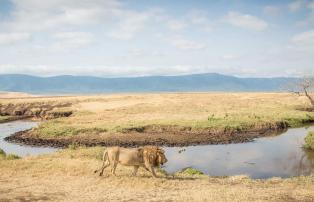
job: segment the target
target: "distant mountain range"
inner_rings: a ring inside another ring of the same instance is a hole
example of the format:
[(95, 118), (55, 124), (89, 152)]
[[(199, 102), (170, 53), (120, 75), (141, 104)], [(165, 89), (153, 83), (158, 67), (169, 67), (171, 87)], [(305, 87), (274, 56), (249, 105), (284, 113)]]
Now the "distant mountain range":
[(19, 74), (6, 74), (0, 75), (0, 91), (7, 91), (22, 92), (38, 94), (56, 94), (79, 93), (85, 94), (88, 93), (107, 93), (130, 92), (203, 92), (214, 91), (237, 92), (241, 91), (250, 92), (267, 92), (282, 91), (283, 87), (290, 83), (295, 82), (297, 78), (280, 77), (272, 78), (242, 78), (214, 73), (208, 73), (204, 74), (197, 74), (177, 76), (154, 76), (136, 77), (114, 78), (105, 78), (90, 76), (73, 76), (65, 75), (49, 77), (41, 77)]

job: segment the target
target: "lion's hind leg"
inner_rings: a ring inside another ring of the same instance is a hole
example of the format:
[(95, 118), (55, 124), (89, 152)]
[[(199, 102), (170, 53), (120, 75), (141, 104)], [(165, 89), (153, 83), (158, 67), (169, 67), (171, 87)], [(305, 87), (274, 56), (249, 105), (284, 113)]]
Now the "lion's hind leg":
[(99, 175), (100, 176), (102, 176), (105, 168), (109, 166), (110, 164), (110, 162), (106, 160), (108, 160), (108, 154), (106, 150), (103, 155), (103, 162), (102, 166), (99, 170), (95, 170), (94, 173), (98, 173), (96, 172), (101, 171)]
[(134, 167), (133, 171), (132, 176), (136, 176), (137, 172), (139, 168), (139, 166), (134, 166)]

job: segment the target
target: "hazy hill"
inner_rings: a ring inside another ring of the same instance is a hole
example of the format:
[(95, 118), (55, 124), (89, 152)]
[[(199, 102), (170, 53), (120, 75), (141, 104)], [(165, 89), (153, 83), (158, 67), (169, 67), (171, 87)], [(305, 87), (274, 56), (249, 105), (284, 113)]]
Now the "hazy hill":
[(296, 78), (286, 78), (282, 77), (274, 78), (242, 78), (212, 73), (208, 73), (206, 74), (198, 74), (178, 76), (157, 76), (137, 77), (115, 78), (105, 78), (89, 76), (70, 76), (66, 75), (50, 77), (40, 77), (18, 74), (10, 74), (0, 75), (0, 91), (9, 91), (33, 93), (101, 93), (124, 92), (180, 92), (187, 91), (191, 92), (196, 91), (226, 91), (230, 92), (235, 91), (246, 91), (250, 92), (265, 91), (280, 91), (283, 86), (296, 80)]

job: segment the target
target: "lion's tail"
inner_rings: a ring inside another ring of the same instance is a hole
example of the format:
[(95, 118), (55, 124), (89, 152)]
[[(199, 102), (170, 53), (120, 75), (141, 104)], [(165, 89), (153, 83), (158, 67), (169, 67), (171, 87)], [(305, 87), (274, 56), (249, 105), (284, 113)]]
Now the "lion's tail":
[[(103, 163), (102, 167), (103, 167), (106, 162), (108, 158), (108, 152), (106, 149), (103, 153), (102, 159)], [(95, 170), (94, 173), (96, 173), (102, 169), (102, 168)]]

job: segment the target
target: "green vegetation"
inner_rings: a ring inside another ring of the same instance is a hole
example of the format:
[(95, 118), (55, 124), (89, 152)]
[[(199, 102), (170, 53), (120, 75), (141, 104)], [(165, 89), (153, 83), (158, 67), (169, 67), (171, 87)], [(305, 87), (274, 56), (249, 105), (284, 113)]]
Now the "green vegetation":
[(304, 147), (307, 149), (309, 149), (314, 150), (314, 131), (310, 132), (309, 132), (305, 138), (305, 143)]
[(204, 173), (191, 167), (188, 167), (183, 169), (178, 173), (180, 174), (189, 175), (193, 175), (191, 176), (196, 175), (204, 175)]
[(77, 135), (81, 133), (86, 134), (93, 134), (98, 133), (105, 132), (108, 130), (104, 128), (91, 127), (93, 128), (79, 127), (67, 126), (63, 124), (60, 124), (60, 120), (52, 120), (39, 125), (39, 127), (34, 129), (34, 134), (40, 134), (40, 136), (49, 137), (68, 136), (73, 136)]
[(11, 119), (11, 117), (9, 116), (0, 116), (0, 123), (6, 122), (7, 121)]
[(156, 170), (156, 172), (161, 174), (167, 176), (168, 174), (166, 170), (160, 167), (159, 166)]
[(20, 159), (20, 157), (16, 155), (12, 154), (6, 154), (1, 148), (0, 151), (0, 160), (9, 160)]
[(6, 154), (0, 147), (0, 156), (5, 156)]

